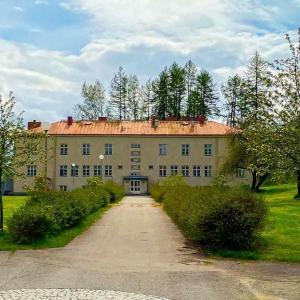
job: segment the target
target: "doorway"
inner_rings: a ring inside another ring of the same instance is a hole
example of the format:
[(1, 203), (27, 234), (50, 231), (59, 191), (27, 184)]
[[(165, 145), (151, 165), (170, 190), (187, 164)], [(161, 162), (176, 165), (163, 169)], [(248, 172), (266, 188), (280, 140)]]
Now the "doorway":
[(131, 181), (130, 186), (130, 190), (132, 194), (140, 194), (141, 192), (141, 180), (131, 180), (130, 183)]

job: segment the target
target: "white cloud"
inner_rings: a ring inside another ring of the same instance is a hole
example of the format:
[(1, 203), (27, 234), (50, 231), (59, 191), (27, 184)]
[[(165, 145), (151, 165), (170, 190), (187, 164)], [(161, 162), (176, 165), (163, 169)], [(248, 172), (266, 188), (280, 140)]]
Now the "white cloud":
[[(123, 65), (127, 72), (136, 74), (143, 80), (156, 75), (166, 65), (177, 59), (180, 64), (191, 58), (202, 68), (210, 70), (219, 84), (230, 75), (243, 72), (249, 58), (257, 49), (265, 58), (270, 60), (283, 55), (289, 50), (283, 38), (283, 31), (274, 32), (259, 24), (264, 23), (272, 27), (277, 22), (275, 17), (279, 13), (276, 6), (264, 5), (255, 0), (188, 0), (163, 1), (159, 0), (141, 0), (137, 1), (127, 0), (59, 0), (59, 6), (65, 9), (84, 12), (90, 19), (89, 25), (90, 41), (76, 54), (41, 49), (32, 46), (0, 40), (0, 91), (14, 90), (22, 108), (26, 111), (25, 119), (37, 119), (45, 121), (53, 121), (71, 113), (73, 105), (80, 100), (80, 86), (85, 81), (102, 80), (107, 87), (119, 65)], [(36, 5), (47, 5), (49, 1), (35, 0)]]
[(49, 2), (46, 0), (36, 0), (33, 2), (37, 5), (49, 5)]
[(13, 10), (20, 12), (23, 12), (24, 10), (22, 7), (18, 6), (13, 6)]

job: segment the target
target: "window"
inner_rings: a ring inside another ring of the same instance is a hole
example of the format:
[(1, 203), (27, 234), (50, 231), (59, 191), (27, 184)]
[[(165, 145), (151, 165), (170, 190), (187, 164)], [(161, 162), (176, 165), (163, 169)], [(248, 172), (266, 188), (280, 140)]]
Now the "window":
[(29, 177), (33, 177), (37, 175), (36, 165), (28, 165), (27, 168), (27, 176)]
[(140, 170), (140, 165), (131, 165), (131, 170)]
[(140, 144), (131, 144), (131, 148), (140, 148)]
[(68, 153), (68, 145), (66, 144), (60, 144), (60, 155), (67, 155)]
[(105, 144), (105, 155), (112, 155), (112, 144)]
[(105, 177), (111, 177), (112, 175), (112, 166), (110, 165), (105, 165)]
[(133, 176), (139, 176), (142, 174), (139, 172), (131, 172), (130, 175)]
[(121, 169), (119, 170), (123, 169), (123, 166), (122, 165), (118, 165), (118, 169)]
[(171, 165), (171, 175), (174, 176), (178, 174), (178, 166), (176, 165)]
[(101, 165), (94, 165), (94, 176), (101, 176)]
[(159, 176), (162, 177), (166, 177), (167, 175), (167, 170), (166, 166), (159, 166)]
[(166, 155), (167, 155), (167, 144), (159, 144), (159, 155), (163, 155), (161, 156)]
[(181, 169), (182, 170), (182, 174), (184, 177), (188, 177), (189, 175), (189, 166), (185, 165), (183, 165)]
[(185, 156), (189, 156), (189, 144), (182, 144), (182, 155)]
[(68, 170), (68, 166), (66, 165), (61, 165), (60, 168), (60, 175), (61, 177), (65, 177), (69, 174), (67, 174)]
[(148, 167), (151, 171), (153, 169), (153, 165), (149, 165)]
[(60, 191), (66, 192), (67, 190), (67, 186), (65, 185), (60, 185), (59, 187)]
[(246, 172), (246, 170), (241, 168), (238, 168), (237, 171), (237, 177), (241, 178), (245, 178)]
[(140, 163), (141, 159), (139, 158), (131, 158), (131, 162), (138, 163)]
[(90, 166), (88, 165), (83, 165), (82, 170), (82, 175), (85, 176), (90, 176)]
[(79, 167), (80, 166), (76, 165), (73, 167), (72, 165), (71, 170), (71, 175), (72, 177), (76, 177), (79, 176)]
[(140, 156), (140, 151), (131, 151), (131, 156)]
[(212, 175), (212, 166), (205, 166), (204, 169), (204, 176), (207, 177), (211, 177)]
[(82, 154), (85, 155), (90, 155), (90, 144), (83, 144), (82, 149)]
[(204, 147), (204, 152), (205, 156), (211, 156), (212, 154), (212, 144), (205, 144)]
[(200, 177), (201, 175), (201, 170), (200, 166), (193, 166), (193, 176), (196, 177)]

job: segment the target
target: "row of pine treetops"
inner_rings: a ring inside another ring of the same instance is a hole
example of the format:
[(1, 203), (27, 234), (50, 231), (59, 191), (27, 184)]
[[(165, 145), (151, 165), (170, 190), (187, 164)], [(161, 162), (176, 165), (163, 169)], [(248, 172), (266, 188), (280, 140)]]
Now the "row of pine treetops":
[[(283, 67), (290, 68), (287, 64), (295, 58), (300, 59), (291, 48), (291, 57), (270, 62), (266, 60), (257, 52), (250, 58), (244, 74), (234, 74), (218, 87), (210, 72), (198, 68), (190, 59), (183, 67), (175, 62), (161, 71), (156, 78), (150, 79), (141, 85), (136, 75), (127, 74), (121, 66), (111, 80), (109, 91), (105, 90), (104, 85), (98, 80), (93, 84), (84, 83), (81, 92), (83, 102), (74, 106), (74, 113), (78, 119), (95, 120), (100, 116), (107, 116), (112, 119), (127, 120), (146, 120), (153, 116), (160, 120), (172, 117), (179, 118), (183, 116), (193, 117), (204, 116), (208, 119), (213, 118), (226, 120), (227, 124), (234, 127), (243, 125), (247, 119), (254, 119), (270, 117), (271, 112), (283, 99), (279, 87), (279, 81), (285, 78), (280, 77), (278, 73), (292, 72), (294, 68), (282, 70)], [(286, 37), (290, 45), (295, 47), (294, 51), (299, 50), (293, 43), (288, 35)], [(296, 91), (297, 98), (300, 95)]]

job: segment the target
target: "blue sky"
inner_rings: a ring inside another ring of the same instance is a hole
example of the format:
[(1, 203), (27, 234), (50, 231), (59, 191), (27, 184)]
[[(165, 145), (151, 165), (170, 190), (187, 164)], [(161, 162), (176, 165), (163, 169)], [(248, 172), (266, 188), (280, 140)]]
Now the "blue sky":
[(71, 113), (74, 104), (80, 102), (80, 89), (83, 81), (92, 82), (99, 78), (108, 89), (113, 73), (122, 65), (127, 73), (137, 74), (142, 82), (157, 75), (162, 68), (175, 60), (183, 65), (190, 58), (201, 68), (206, 68), (212, 73), (217, 83), (221, 84), (230, 75), (244, 72), (244, 68), (250, 56), (257, 50), (267, 59), (271, 60), (285, 55), (289, 51), (283, 37), (288, 32), (295, 36), (297, 29), (300, 25), (300, 0), (281, 1), (221, 0), (174, 0), (170, 1), (152, 0), (22, 0), (0, 0), (0, 93), (7, 95), (8, 90), (13, 90), (17, 98), (19, 110), (25, 110), (25, 120), (34, 119), (46, 121), (53, 121), (64, 118)]

